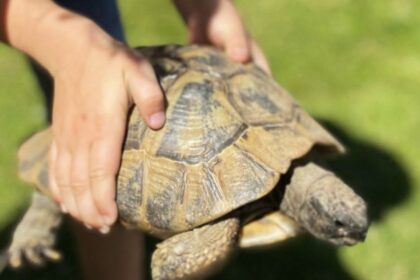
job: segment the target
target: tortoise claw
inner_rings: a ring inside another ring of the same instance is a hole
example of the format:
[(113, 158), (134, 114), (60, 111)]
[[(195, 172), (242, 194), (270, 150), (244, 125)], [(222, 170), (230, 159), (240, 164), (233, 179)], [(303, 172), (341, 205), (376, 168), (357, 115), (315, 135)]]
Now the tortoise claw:
[(46, 261), (56, 262), (61, 260), (61, 254), (56, 250), (45, 244), (35, 244), (31, 242), (32, 244), (25, 243), (18, 245), (12, 244), (8, 252), (8, 262), (11, 267), (17, 269), (21, 267), (25, 261), (26, 262), (34, 266), (40, 266), (44, 265)]
[(22, 256), (21, 251), (10, 252), (10, 250), (8, 254), (9, 259), (8, 262), (10, 266), (11, 267), (16, 269), (21, 267), (22, 263)]
[(48, 258), (50, 261), (57, 262), (61, 260), (62, 258), (62, 256), (60, 252), (56, 250), (47, 248), (43, 252), (44, 256)]
[(58, 261), (61, 257), (60, 253), (53, 249), (56, 239), (56, 232), (61, 220), (61, 215), (58, 206), (53, 203), (50, 199), (40, 194), (34, 193), (31, 206), (26, 213), (14, 232), (12, 242), (8, 250), (8, 263), (13, 268), (20, 268), (25, 262), (35, 266), (41, 266), (47, 261)]

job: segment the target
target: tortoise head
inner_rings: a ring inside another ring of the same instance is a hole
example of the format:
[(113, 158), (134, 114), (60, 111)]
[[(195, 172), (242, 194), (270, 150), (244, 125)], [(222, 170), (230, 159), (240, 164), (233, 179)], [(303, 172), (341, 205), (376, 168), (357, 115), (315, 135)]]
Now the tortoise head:
[(319, 178), (308, 187), (305, 198), (298, 213), (298, 219), (305, 228), (312, 234), (319, 238), (330, 242), (336, 245), (353, 245), (364, 240), (366, 236), (368, 228), (367, 208), (364, 200), (332, 173), (330, 173)]

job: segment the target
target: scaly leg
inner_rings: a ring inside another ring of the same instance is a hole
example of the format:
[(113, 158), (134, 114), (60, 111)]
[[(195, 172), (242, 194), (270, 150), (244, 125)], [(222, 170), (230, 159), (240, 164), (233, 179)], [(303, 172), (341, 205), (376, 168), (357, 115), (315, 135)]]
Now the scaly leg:
[(264, 216), (245, 225), (242, 229), (239, 245), (242, 248), (246, 248), (276, 245), (287, 239), (291, 238), (297, 235), (301, 232), (301, 226), (280, 211), (275, 211)]
[(152, 258), (152, 276), (154, 280), (191, 279), (201, 279), (211, 271), (220, 267), (230, 254), (237, 247), (237, 243), (240, 224), (238, 218), (230, 218), (216, 223), (203, 226), (190, 231), (175, 235), (159, 244)]
[(53, 248), (56, 238), (56, 230), (60, 224), (62, 215), (59, 208), (51, 199), (40, 193), (35, 192), (32, 198), (32, 202), (30, 207), (17, 227), (14, 233), (12, 241), (8, 251), (10, 266), (17, 268), (21, 266), (24, 257), (30, 263), (36, 265), (41, 265), (47, 259), (54, 261), (60, 260), (61, 255)]

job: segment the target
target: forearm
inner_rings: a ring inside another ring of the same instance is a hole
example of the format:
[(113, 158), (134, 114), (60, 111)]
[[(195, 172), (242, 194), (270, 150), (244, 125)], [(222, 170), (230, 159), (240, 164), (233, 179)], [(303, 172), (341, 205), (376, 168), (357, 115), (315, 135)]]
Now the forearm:
[(29, 55), (35, 59), (51, 72), (54, 73), (59, 65), (63, 65), (67, 59), (70, 64), (73, 56), (85, 51), (93, 39), (97, 42), (104, 41), (104, 44), (109, 44), (113, 41), (98, 26), (88, 19), (79, 15), (62, 8), (50, 0), (8, 0), (2, 1), (3, 9), (2, 30), (3, 28), (3, 41)]

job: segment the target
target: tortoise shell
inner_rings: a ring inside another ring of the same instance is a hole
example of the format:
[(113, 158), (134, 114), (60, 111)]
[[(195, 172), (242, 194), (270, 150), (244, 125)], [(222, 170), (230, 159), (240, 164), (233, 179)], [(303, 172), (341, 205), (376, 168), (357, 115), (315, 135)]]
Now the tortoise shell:
[(292, 161), (305, 155), (317, 144), (337, 153), (343, 150), (342, 146), (295, 102), (292, 97), (269, 76), (252, 63), (244, 65), (230, 61), (223, 52), (210, 47), (196, 46), (168, 46), (164, 47), (139, 49), (153, 64), (167, 100), (167, 122), (161, 130), (155, 131), (147, 128), (136, 109), (131, 113), (118, 180), (117, 201), (120, 217), (127, 226), (140, 228), (159, 237), (187, 230), (212, 221), (246, 204), (259, 199), (273, 190), (280, 178), (288, 169)]

